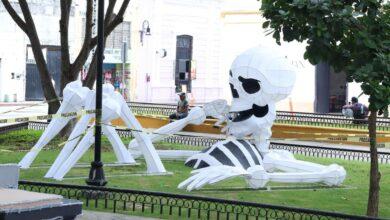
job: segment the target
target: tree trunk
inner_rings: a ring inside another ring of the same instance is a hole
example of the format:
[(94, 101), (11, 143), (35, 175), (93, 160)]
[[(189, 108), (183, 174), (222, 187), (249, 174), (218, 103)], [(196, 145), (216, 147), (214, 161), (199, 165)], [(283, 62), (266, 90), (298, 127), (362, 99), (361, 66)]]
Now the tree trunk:
[(40, 80), (43, 92), (47, 102), (48, 102), (49, 107), (48, 112), (50, 114), (55, 114), (59, 108), (60, 106), (60, 102), (56, 93), (54, 87), (52, 83), (52, 79), (48, 70), (47, 67), (45, 60), (44, 61), (42, 50), (38, 39), (30, 38), (31, 45), (34, 56), (36, 60), (36, 64), (40, 74)]
[(91, 63), (89, 66), (89, 69), (86, 77), (84, 81), (83, 82), (83, 86), (85, 86), (91, 89), (93, 89), (94, 84), (96, 79), (97, 71), (97, 58), (96, 54), (98, 53), (94, 53)]
[(377, 110), (371, 110), (370, 115), (368, 120), (368, 124), (370, 143), (370, 156), (371, 160), (370, 173), (370, 177), (369, 194), (367, 208), (367, 216), (377, 217), (379, 208), (379, 198), (380, 184), (379, 186), (381, 176), (378, 165), (378, 159), (376, 141), (376, 128)]

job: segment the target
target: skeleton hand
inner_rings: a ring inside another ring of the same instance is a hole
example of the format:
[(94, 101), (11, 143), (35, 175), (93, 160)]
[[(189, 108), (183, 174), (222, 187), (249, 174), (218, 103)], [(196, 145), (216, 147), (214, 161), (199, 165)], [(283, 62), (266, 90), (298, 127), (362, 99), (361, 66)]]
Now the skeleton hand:
[(220, 126), (223, 122), (227, 121), (227, 116), (229, 112), (230, 106), (228, 105), (226, 100), (219, 99), (208, 103), (207, 103), (203, 106), (203, 110), (204, 110), (206, 116), (209, 116), (218, 119), (218, 120), (215, 124), (215, 126)]

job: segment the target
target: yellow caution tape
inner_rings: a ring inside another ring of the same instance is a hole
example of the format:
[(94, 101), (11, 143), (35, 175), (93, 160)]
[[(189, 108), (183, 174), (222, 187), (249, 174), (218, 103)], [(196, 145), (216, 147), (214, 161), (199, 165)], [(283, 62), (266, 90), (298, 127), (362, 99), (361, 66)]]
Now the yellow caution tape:
[(32, 121), (43, 120), (47, 120), (51, 119), (60, 118), (77, 117), (89, 114), (93, 114), (96, 113), (96, 110), (84, 110), (77, 112), (73, 112), (57, 114), (52, 114), (37, 116), (26, 117), (14, 118), (4, 119), (0, 119), (0, 124), (3, 123), (18, 123)]

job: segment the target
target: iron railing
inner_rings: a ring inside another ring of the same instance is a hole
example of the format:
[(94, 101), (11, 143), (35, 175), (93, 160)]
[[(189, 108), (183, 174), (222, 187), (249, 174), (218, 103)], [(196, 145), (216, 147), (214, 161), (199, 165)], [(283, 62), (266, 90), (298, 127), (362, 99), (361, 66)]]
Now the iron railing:
[[(311, 113), (297, 112), (277, 111), (276, 123), (288, 124), (303, 125), (321, 126), (341, 128), (364, 129), (368, 129), (367, 120), (357, 120), (349, 119), (344, 116), (340, 114)], [(168, 116), (175, 112), (176, 106), (171, 104), (142, 103), (140, 102), (129, 102), (128, 104), (132, 111), (137, 114), (154, 115)], [(390, 118), (377, 117), (377, 130), (390, 131)]]
[(28, 128), (28, 124), (30, 123), (27, 122), (22, 122), (24, 123), (20, 123), (8, 125), (0, 126), (0, 134), (2, 134), (17, 130), (20, 130)]
[(138, 214), (154, 216), (171, 219), (183, 218), (192, 219), (267, 219), (281, 219), (285, 220), (290, 219), (355, 219), (374, 219), (368, 217), (351, 215), (339, 213), (292, 207), (259, 203), (240, 201), (222, 199), (188, 195), (183, 195), (168, 193), (114, 188), (85, 186), (50, 183), (23, 181), (19, 181), (19, 188), (25, 190), (45, 193), (58, 194), (70, 199), (76, 199), (82, 201), (87, 208), (130, 214)]
[[(295, 154), (316, 157), (335, 158), (347, 160), (353, 160), (366, 162), (370, 162), (370, 154), (369, 150), (359, 150), (342, 148), (334, 147), (327, 147), (307, 145), (299, 144), (281, 143), (275, 142), (271, 142), (270, 148), (273, 149), (287, 150)], [(203, 147), (209, 147), (219, 141), (224, 140), (221, 138), (210, 137), (204, 136), (186, 135), (182, 134), (175, 134), (177, 135), (172, 135), (165, 138), (161, 141), (173, 144), (180, 144), (193, 146), (198, 147), (200, 151)], [(28, 128), (34, 130), (44, 130), (47, 126), (47, 122), (29, 122)], [(380, 163), (389, 164), (390, 162), (390, 153), (384, 152), (378, 152), (378, 160)], [(128, 137), (133, 138), (132, 130), (126, 129), (117, 129), (119, 136), (124, 137)]]

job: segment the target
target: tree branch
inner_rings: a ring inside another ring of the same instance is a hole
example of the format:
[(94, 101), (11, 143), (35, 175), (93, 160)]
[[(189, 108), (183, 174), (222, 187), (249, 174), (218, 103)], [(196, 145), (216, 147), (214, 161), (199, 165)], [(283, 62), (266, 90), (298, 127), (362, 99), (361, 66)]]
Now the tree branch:
[(48, 70), (46, 62), (43, 54), (41, 45), (36, 29), (35, 24), (28, 6), (26, 0), (19, 0), (19, 3), (26, 23), (27, 29), (27, 35), (29, 38), (37, 67), (39, 71), (41, 84), (44, 95), (47, 100), (51, 100), (56, 99), (58, 100), (49, 104), (49, 111), (51, 108), (54, 112), (48, 112), (53, 113), (59, 108), (60, 104), (58, 97), (56, 93), (53, 85), (51, 76)]
[[(123, 17), (126, 10), (130, 2), (130, 0), (124, 0), (117, 15), (112, 19), (106, 16), (105, 20), (105, 24), (107, 24), (105, 27), (104, 33), (104, 37), (107, 37), (119, 24), (123, 22)], [(93, 37), (91, 41), (90, 48), (93, 48), (97, 43), (97, 37)]]
[(109, 23), (109, 22), (111, 19), (111, 17), (113, 13), (113, 11), (115, 7), (117, 0), (110, 0), (107, 9), (105, 16), (105, 26), (107, 27)]
[(69, 38), (68, 34), (70, 13), (72, 0), (62, 0), (60, 1), (61, 11), (61, 17), (59, 22), (60, 28), (61, 49), (62, 69), (62, 74), (68, 75), (69, 74), (70, 64), (69, 43), (68, 38)]
[(16, 12), (8, 0), (2, 0), (2, 2), (5, 8), (11, 17), (15, 22), (22, 30), (24, 32), (27, 34), (27, 26), (25, 22), (23, 20)]
[(91, 49), (89, 46), (91, 41), (92, 35), (92, 29), (93, 23), (92, 25), (93, 7), (93, 0), (87, 0), (86, 11), (86, 18), (85, 33), (83, 45), (77, 57), (71, 66), (71, 70), (70, 74), (75, 78), (77, 74), (87, 59), (90, 51)]

